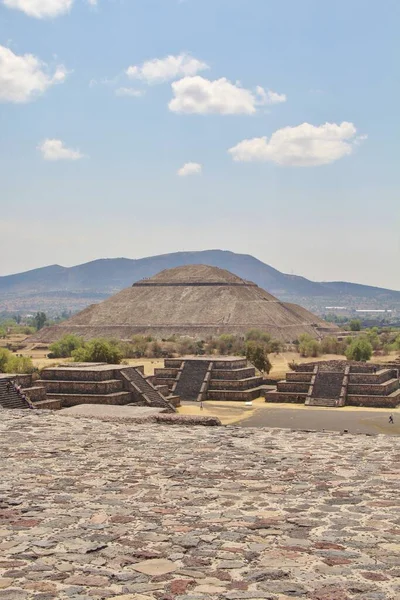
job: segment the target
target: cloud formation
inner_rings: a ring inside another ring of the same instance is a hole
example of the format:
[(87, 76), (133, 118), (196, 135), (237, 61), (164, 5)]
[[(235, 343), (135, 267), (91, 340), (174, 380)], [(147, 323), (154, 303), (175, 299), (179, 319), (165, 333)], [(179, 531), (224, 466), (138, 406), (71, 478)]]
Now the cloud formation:
[[(74, 0), (3, 0), (3, 4), (8, 7), (19, 10), (32, 17), (40, 19), (43, 18), (53, 18), (67, 13), (71, 8)], [(90, 2), (91, 4), (95, 4), (95, 2)]]
[(184, 177), (192, 175), (198, 175), (202, 173), (202, 165), (198, 163), (188, 162), (190, 163), (186, 163), (183, 167), (179, 169), (177, 173), (179, 177)]
[(244, 114), (251, 115), (256, 113), (258, 106), (277, 103), (286, 101), (286, 96), (270, 91), (266, 92), (262, 87), (258, 86), (255, 92), (241, 87), (239, 83), (234, 84), (224, 77), (217, 80), (209, 80), (200, 76), (186, 77), (171, 84), (174, 97), (169, 104), (169, 109), (173, 112), (187, 114), (214, 114), (231, 115)]
[(129, 78), (142, 80), (149, 84), (157, 84), (162, 83), (176, 79), (180, 77), (191, 76), (195, 75), (200, 72), (209, 68), (207, 64), (193, 57), (186, 53), (182, 53), (176, 56), (170, 55), (162, 59), (155, 59), (144, 62), (141, 66), (131, 66), (125, 71)]
[(53, 161), (66, 160), (75, 161), (84, 158), (84, 155), (78, 150), (74, 150), (66, 147), (61, 140), (53, 139), (46, 139), (38, 145), (37, 149), (42, 153), (44, 160), (49, 161)]
[(56, 84), (63, 83), (67, 75), (67, 71), (64, 66), (58, 66), (53, 75), (49, 74), (48, 66), (43, 62), (32, 54), (18, 55), (14, 54), (10, 49), (0, 45), (0, 101), (4, 102), (25, 103), (44, 93), (51, 86)]
[(313, 126), (307, 122), (295, 127), (285, 127), (274, 132), (270, 138), (263, 137), (244, 140), (228, 151), (235, 162), (271, 162), (285, 166), (292, 166), (307, 167), (324, 165), (332, 163), (352, 153), (354, 146), (367, 136), (356, 136), (357, 130), (353, 123), (345, 122), (340, 124), (326, 123), (320, 126)]
[(118, 97), (119, 96), (140, 97), (144, 95), (144, 91), (140, 90), (137, 90), (133, 88), (123, 87), (121, 87), (117, 89), (116, 88), (115, 93)]

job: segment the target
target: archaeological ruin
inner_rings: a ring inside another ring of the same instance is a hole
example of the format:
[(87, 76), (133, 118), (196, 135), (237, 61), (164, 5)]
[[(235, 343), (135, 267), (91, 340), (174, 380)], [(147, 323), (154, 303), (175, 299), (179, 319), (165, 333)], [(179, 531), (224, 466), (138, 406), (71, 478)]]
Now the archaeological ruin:
[[(121, 406), (139, 406), (158, 407), (173, 413), (179, 404), (179, 398), (171, 393), (166, 385), (155, 386), (144, 374), (144, 369), (140, 366), (133, 367), (118, 365), (111, 365), (100, 363), (65, 363), (67, 364), (41, 370), (41, 379), (32, 384), (30, 375), (17, 376), (24, 393), (36, 409), (57, 410), (83, 404), (91, 404)], [(0, 406), (4, 408), (13, 408), (26, 409), (30, 407), (12, 388), (7, 389), (7, 382), (16, 376), (1, 376), (0, 381)]]
[(167, 385), (172, 395), (177, 395), (183, 400), (201, 401), (208, 400), (250, 401), (261, 396), (267, 388), (263, 384), (263, 376), (257, 376), (254, 367), (248, 365), (247, 360), (242, 358), (218, 357), (202, 357), (198, 358), (188, 357), (165, 359), (163, 368), (155, 368), (154, 381), (157, 385)]
[(316, 407), (330, 407), (357, 406), (383, 408), (395, 408), (400, 405), (400, 392), (399, 369), (393, 366), (376, 366), (363, 363), (349, 363), (345, 361), (319, 362), (294, 366), (293, 371), (286, 373), (286, 379), (278, 382), (276, 390), (268, 390), (265, 394), (266, 402), (303, 404)]
[(136, 334), (149, 335), (155, 338), (164, 339), (177, 335), (201, 339), (226, 333), (243, 335), (251, 329), (256, 328), (284, 342), (294, 341), (302, 334), (308, 334), (314, 338), (320, 338), (327, 334), (338, 332), (336, 326), (326, 322), (298, 305), (282, 302), (252, 282), (246, 281), (228, 271), (204, 265), (191, 265), (163, 271), (150, 279), (141, 281), (98, 304), (90, 306), (70, 319), (55, 326), (43, 329), (29, 339), (33, 341), (51, 343), (72, 332), (87, 340), (98, 337), (129, 340)]

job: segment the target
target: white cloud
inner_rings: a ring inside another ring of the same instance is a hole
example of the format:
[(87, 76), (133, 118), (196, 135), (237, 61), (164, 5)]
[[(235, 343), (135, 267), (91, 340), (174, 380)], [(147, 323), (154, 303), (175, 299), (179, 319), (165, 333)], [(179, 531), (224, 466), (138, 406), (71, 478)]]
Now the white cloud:
[(265, 91), (261, 86), (257, 86), (256, 91), (259, 98), (259, 103), (262, 105), (271, 105), (276, 104), (283, 103), (287, 101), (287, 96), (284, 94), (280, 94), (271, 90)]
[(3, 4), (10, 8), (16, 9), (24, 12), (29, 16), (37, 18), (50, 18), (59, 16), (68, 12), (72, 6), (74, 0), (3, 0)]
[(242, 114), (255, 114), (259, 105), (270, 104), (286, 101), (286, 97), (270, 91), (266, 92), (263, 88), (257, 86), (255, 94), (250, 90), (241, 87), (239, 83), (234, 84), (225, 78), (214, 80), (209, 80), (200, 76), (186, 77), (171, 84), (174, 96), (169, 105), (169, 109), (175, 113), (198, 114), (221, 114), (225, 115)]
[(340, 125), (333, 123), (326, 123), (320, 126), (313, 126), (307, 122), (295, 127), (287, 127), (280, 129), (273, 133), (270, 139), (264, 137), (245, 140), (228, 150), (234, 160), (240, 162), (273, 162), (280, 165), (308, 167), (328, 164), (352, 153), (354, 146), (367, 136), (356, 136), (357, 131), (353, 123), (343, 121)]
[(177, 173), (179, 177), (184, 177), (192, 175), (197, 175), (202, 173), (202, 165), (198, 163), (188, 162), (190, 163), (186, 163), (183, 167), (179, 169)]
[(97, 0), (88, 0), (88, 3), (92, 6), (97, 6), (98, 3)]
[(121, 87), (117, 89), (116, 88), (115, 94), (118, 96), (140, 97), (144, 95), (144, 91), (134, 89), (134, 88)]
[(53, 139), (46, 139), (38, 145), (37, 149), (41, 152), (44, 159), (48, 161), (70, 160), (74, 161), (80, 159), (85, 157), (79, 150), (75, 150), (66, 148), (61, 140)]
[(188, 54), (183, 53), (176, 56), (170, 55), (162, 59), (155, 59), (144, 62), (141, 66), (131, 66), (127, 69), (126, 73), (130, 78), (143, 80), (150, 84), (154, 84), (161, 83), (182, 77), (195, 75), (199, 72), (209, 68), (207, 64), (194, 58)]
[(49, 74), (47, 65), (32, 54), (18, 55), (14, 54), (10, 49), (0, 45), (0, 101), (7, 102), (22, 103), (27, 102), (44, 93), (47, 89), (53, 85), (64, 82), (68, 71), (62, 66), (57, 67), (53, 75)]

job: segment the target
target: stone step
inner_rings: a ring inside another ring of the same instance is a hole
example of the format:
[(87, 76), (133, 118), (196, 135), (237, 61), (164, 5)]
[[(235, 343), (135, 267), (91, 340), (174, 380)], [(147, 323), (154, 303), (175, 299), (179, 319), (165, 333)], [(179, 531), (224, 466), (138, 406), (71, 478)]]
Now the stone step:
[(261, 386), (263, 381), (263, 376), (256, 376), (243, 379), (225, 380), (212, 378), (210, 382), (209, 388), (209, 392), (217, 390), (243, 390), (250, 389)]
[(338, 399), (318, 398), (310, 398), (312, 399), (307, 399), (305, 403), (306, 406), (323, 407), (337, 407), (338, 405), (339, 400)]
[(47, 393), (47, 400), (56, 400), (60, 401), (63, 408), (66, 407), (75, 406), (81, 404), (92, 404), (115, 405), (124, 405), (132, 402), (132, 396), (130, 392), (123, 391), (125, 392), (121, 392), (105, 395), (69, 394)]
[(283, 403), (304, 404), (307, 397), (306, 393), (300, 394), (302, 393), (284, 392), (279, 392), (275, 390), (268, 390), (265, 394), (265, 401), (273, 403)]
[(54, 400), (49, 399), (41, 401), (35, 402), (35, 407), (36, 409), (45, 410), (59, 410), (62, 408), (62, 404), (60, 400)]
[(80, 380), (76, 381), (68, 380), (38, 380), (36, 384), (44, 387), (48, 393), (70, 394), (105, 395), (122, 391), (123, 391), (123, 384), (121, 380), (113, 378), (101, 381), (96, 380), (94, 381), (84, 381)]
[(212, 400), (239, 401), (251, 401), (264, 396), (267, 386), (259, 386), (246, 390), (209, 390), (207, 397), (208, 400)]

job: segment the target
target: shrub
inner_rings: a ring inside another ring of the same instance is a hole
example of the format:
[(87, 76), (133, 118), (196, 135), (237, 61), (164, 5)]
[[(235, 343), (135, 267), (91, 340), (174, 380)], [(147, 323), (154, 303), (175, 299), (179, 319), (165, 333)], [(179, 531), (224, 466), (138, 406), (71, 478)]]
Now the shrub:
[(299, 336), (299, 344), (298, 351), (302, 357), (318, 357), (321, 352), (321, 348), (319, 342), (307, 334), (302, 334), (304, 335)]
[(350, 321), (349, 326), (351, 331), (361, 331), (361, 321), (357, 319), (354, 319)]
[(63, 336), (58, 342), (51, 344), (49, 348), (50, 352), (48, 356), (51, 358), (64, 358), (71, 357), (74, 350), (81, 348), (84, 344), (83, 340), (79, 337), (72, 334)]
[(119, 364), (122, 360), (123, 356), (116, 343), (108, 340), (100, 339), (93, 339), (85, 344), (84, 346), (73, 351), (72, 356), (75, 362), (102, 362), (110, 364)]
[(9, 351), (0, 347), (0, 372), (7, 373), (16, 373), (21, 374), (26, 373), (28, 374), (34, 372), (34, 367), (31, 359), (27, 357), (17, 356), (13, 354)]
[(348, 360), (359, 361), (366, 361), (370, 359), (373, 351), (372, 346), (369, 341), (365, 338), (357, 338), (352, 340), (352, 341), (346, 350), (346, 357)]
[(272, 367), (272, 366), (267, 353), (265, 344), (260, 343), (255, 341), (248, 341), (246, 345), (246, 356), (247, 360), (253, 364), (257, 370), (263, 373), (269, 373)]

